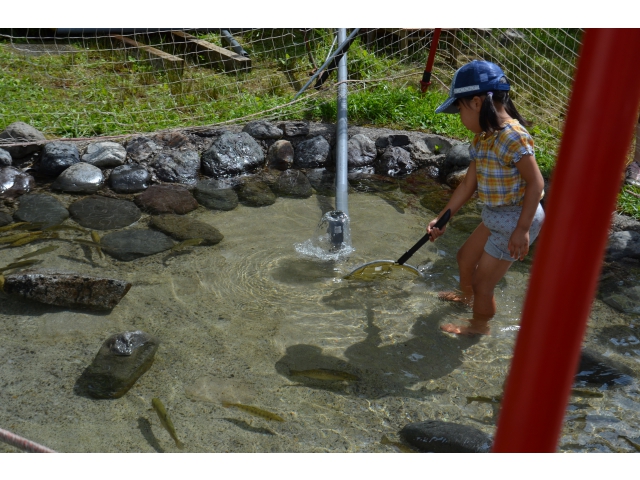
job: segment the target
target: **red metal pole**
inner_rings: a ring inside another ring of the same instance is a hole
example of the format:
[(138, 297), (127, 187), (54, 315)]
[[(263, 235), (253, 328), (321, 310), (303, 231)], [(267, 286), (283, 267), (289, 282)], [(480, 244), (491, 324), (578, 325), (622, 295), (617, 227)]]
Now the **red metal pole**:
[(430, 79), (433, 65), (438, 45), (440, 34), (442, 29), (437, 27), (434, 31), (431, 43), (430, 51), (425, 69), (421, 82), (421, 92), (425, 93), (431, 83)]
[(608, 229), (615, 206), (627, 152), (630, 144), (640, 102), (640, 29), (588, 29), (584, 35), (564, 130), (546, 211), (546, 221), (541, 233), (523, 311), (521, 325), (508, 378), (492, 452), (556, 452), (565, 412), (580, 356), (581, 347), (592, 302), (594, 297), (608, 236)]

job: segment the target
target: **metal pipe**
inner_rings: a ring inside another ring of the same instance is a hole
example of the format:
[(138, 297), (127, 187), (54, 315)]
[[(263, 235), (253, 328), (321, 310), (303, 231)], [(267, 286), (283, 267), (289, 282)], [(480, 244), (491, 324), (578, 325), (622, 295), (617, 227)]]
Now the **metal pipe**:
[[(492, 452), (556, 452), (572, 384), (579, 364), (582, 343), (601, 268), (608, 237), (608, 229), (615, 206), (626, 156), (637, 119), (637, 109), (640, 102), (640, 84), (637, 77), (637, 66), (640, 62), (640, 29), (587, 29), (584, 35), (547, 208), (545, 224), (541, 233), (523, 310), (521, 324), (508, 377)], [(611, 82), (611, 72), (615, 72), (615, 87)], [(598, 110), (598, 115), (593, 115), (594, 105)]]
[[(347, 57), (345, 52), (342, 56), (338, 64), (338, 78), (337, 107), (336, 148), (336, 209), (348, 215), (348, 210), (347, 193), (348, 187), (347, 172), (348, 168), (347, 149), (348, 134), (347, 115)], [(346, 29), (340, 28), (338, 31), (338, 42), (344, 43), (346, 38)]]
[(421, 92), (424, 93), (426, 92), (431, 83), (431, 74), (441, 32), (442, 28), (435, 28), (432, 39), (427, 63), (424, 70), (422, 79), (420, 83), (421, 85)]
[(221, 37), (231, 48), (234, 52), (238, 54), (248, 58), (249, 54), (243, 48), (235, 39), (230, 32), (226, 29), (221, 29), (220, 31)]

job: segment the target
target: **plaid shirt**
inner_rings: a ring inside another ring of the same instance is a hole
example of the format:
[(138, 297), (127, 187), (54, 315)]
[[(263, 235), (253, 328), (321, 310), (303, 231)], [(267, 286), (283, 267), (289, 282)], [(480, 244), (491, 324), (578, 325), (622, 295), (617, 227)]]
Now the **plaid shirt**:
[(477, 179), (479, 199), (489, 207), (522, 205), (526, 184), (515, 165), (523, 155), (534, 155), (534, 141), (523, 126), (516, 120), (510, 120), (504, 124), (503, 128), (489, 135), (482, 133), (476, 135), (473, 140), (469, 149), (471, 160), (476, 162)]

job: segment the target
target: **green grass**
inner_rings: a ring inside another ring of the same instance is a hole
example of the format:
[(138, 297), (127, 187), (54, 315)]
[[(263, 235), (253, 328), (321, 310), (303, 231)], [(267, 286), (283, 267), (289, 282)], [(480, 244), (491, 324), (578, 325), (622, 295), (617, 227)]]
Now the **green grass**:
[(629, 185), (625, 185), (619, 195), (617, 209), (618, 212), (635, 218), (640, 220), (640, 187)]

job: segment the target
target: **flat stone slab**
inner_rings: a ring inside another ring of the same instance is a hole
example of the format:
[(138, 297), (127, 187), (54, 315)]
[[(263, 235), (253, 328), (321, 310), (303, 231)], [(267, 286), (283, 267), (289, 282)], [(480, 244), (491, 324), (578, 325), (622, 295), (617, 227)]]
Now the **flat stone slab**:
[(468, 426), (454, 423), (435, 420), (407, 424), (399, 433), (404, 441), (423, 452), (444, 453), (488, 453), (492, 443), (491, 437), (478, 429)]
[(83, 274), (63, 272), (47, 269), (31, 270), (5, 276), (4, 292), (10, 295), (15, 295), (30, 301), (35, 301), (46, 304), (75, 308), (85, 308), (99, 310), (112, 310), (126, 294), (132, 286), (130, 282), (106, 278), (95, 277)]
[(69, 211), (65, 208), (61, 202), (51, 195), (45, 194), (32, 193), (21, 196), (19, 200), (19, 207), (14, 214), (14, 217), (17, 221), (35, 223), (42, 223), (44, 228), (50, 226), (59, 224), (69, 218)]
[(133, 229), (109, 233), (102, 237), (101, 242), (104, 252), (117, 259), (123, 261), (131, 261), (136, 259), (165, 251), (171, 248), (175, 244), (173, 240), (163, 233), (154, 230), (146, 229)]
[(122, 228), (129, 226), (139, 220), (142, 214), (140, 210), (133, 202), (94, 195), (77, 201), (70, 205), (69, 210), (73, 219), (83, 227), (98, 230), (106, 230)]
[(224, 237), (215, 227), (205, 223), (185, 216), (175, 215), (161, 215), (152, 218), (150, 225), (180, 241), (198, 238), (204, 239), (202, 245), (214, 245), (220, 242)]
[(136, 204), (145, 211), (152, 214), (163, 214), (168, 213), (181, 214), (185, 214), (197, 208), (198, 203), (190, 192), (184, 187), (176, 185), (153, 185), (144, 192), (135, 198)]

